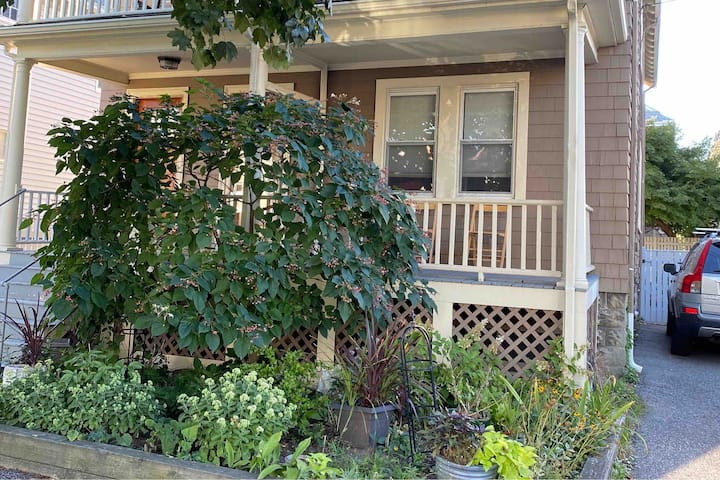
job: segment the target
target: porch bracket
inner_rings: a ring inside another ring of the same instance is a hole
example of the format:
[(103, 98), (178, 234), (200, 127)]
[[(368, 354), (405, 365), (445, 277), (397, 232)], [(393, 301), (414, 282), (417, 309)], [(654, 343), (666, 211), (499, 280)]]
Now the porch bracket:
[[(568, 23), (566, 33), (565, 85), (566, 93), (564, 163), (564, 216), (565, 220), (564, 239), (564, 285), (565, 291), (563, 323), (564, 349), (567, 357), (573, 357), (576, 349), (587, 343), (587, 312), (585, 308), (584, 293), (589, 287), (587, 279), (586, 224), (585, 141), (585, 41), (588, 28), (582, 20), (582, 14), (578, 9), (578, 0), (567, 0)], [(580, 366), (585, 367), (586, 359), (582, 356)]]
[[(36, 60), (19, 57), (14, 57), (14, 71), (8, 134), (7, 153), (4, 168), (2, 186), (0, 190), (0, 200), (11, 198), (21, 187), (27, 112), (31, 70)], [(0, 250), (16, 250), (16, 239), (18, 227), (18, 209), (19, 199), (15, 198), (0, 209)]]

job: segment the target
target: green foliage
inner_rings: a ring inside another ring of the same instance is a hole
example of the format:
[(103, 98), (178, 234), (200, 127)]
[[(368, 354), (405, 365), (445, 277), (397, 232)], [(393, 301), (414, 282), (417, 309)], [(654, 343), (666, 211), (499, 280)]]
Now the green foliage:
[(237, 48), (233, 42), (219, 40), (229, 29), (245, 33), (253, 42), (263, 49), (266, 61), (271, 65), (277, 67), (286, 67), (292, 59), (292, 49), (314, 40), (329, 41), (323, 27), (324, 11), (316, 6), (315, 0), (241, 0), (237, 1), (217, 0), (174, 0), (172, 16), (180, 26), (168, 34), (174, 45), (182, 50), (191, 49), (193, 53), (192, 61), (197, 69), (207, 66), (215, 67), (222, 60), (230, 61), (237, 56)]
[(293, 416), (293, 421), (300, 437), (313, 436), (319, 435), (318, 422), (322, 421), (327, 411), (328, 397), (317, 393), (314, 387), (317, 383), (317, 371), (315, 365), (304, 360), (302, 352), (294, 351), (289, 351), (280, 356), (272, 347), (266, 347), (257, 351), (257, 358), (253, 363), (235, 364), (231, 368), (238, 368), (244, 374), (254, 370), (260, 378), (274, 378), (274, 385), (283, 390), (288, 401), (296, 406)]
[(439, 391), (445, 396), (444, 401), (446, 406), (456, 409), (464, 415), (486, 414), (493, 408), (495, 399), (501, 396), (502, 387), (499, 378), (502, 374), (499, 368), (499, 361), (496, 352), (503, 339), (497, 339), (488, 348), (481, 339), (482, 331), (488, 321), (484, 321), (457, 341), (444, 337), (433, 331), (433, 355), (438, 364), (436, 375), (436, 381)]
[(155, 387), (156, 397), (166, 407), (166, 415), (171, 418), (177, 418), (180, 412), (178, 404), (178, 398), (183, 394), (188, 396), (199, 395), (205, 385), (205, 378), (217, 378), (224, 372), (214, 364), (208, 367), (203, 367), (199, 361), (195, 368), (175, 371), (168, 371), (166, 367), (160, 368), (142, 367), (141, 374), (144, 381), (151, 381)]
[(538, 454), (534, 475), (538, 478), (570, 478), (579, 472), (588, 456), (597, 452), (612, 432), (621, 427), (615, 423), (633, 404), (619, 396), (615, 381), (598, 382), (593, 388), (587, 381), (583, 388), (577, 388), (573, 380), (572, 372), (579, 373), (573, 366), (576, 361), (564, 358), (562, 344), (559, 339), (553, 343), (547, 359), (538, 362), (527, 378), (521, 378), (512, 383), (502, 377), (506, 387), (505, 393), (498, 399), (492, 414), (496, 427), (514, 437), (522, 438), (526, 444), (535, 448)]
[(498, 473), (502, 479), (516, 479), (520, 480), (533, 478), (531, 469), (536, 462), (536, 456), (535, 448), (523, 444), (510, 438), (502, 432), (497, 432), (490, 425), (482, 434), (482, 446), (476, 452), (470, 464), (475, 465), (482, 465), (487, 471), (494, 465), (498, 465)]
[(273, 386), (273, 379), (259, 378), (256, 372), (243, 373), (237, 368), (220, 376), (217, 382), (210, 378), (205, 380), (206, 386), (198, 396), (181, 395), (178, 400), (181, 411), (178, 420), (182, 437), (177, 446), (177, 456), (235, 468), (248, 466), (253, 458), (260, 442), (267, 440), (274, 432), (285, 432), (293, 425), (292, 420), (296, 406), (288, 403), (282, 390)]
[(720, 184), (717, 180), (719, 168), (718, 158), (709, 156), (709, 146), (708, 141), (688, 147), (682, 147), (677, 144), (678, 131), (674, 123), (660, 126), (649, 125), (646, 130), (645, 212), (647, 225), (658, 227), (670, 236), (681, 235), (690, 235), (694, 228), (718, 225), (720, 218), (720, 206), (714, 201), (720, 194)]
[(337, 467), (342, 471), (342, 477), (349, 479), (411, 479), (426, 478), (428, 474), (413, 461), (408, 461), (408, 456), (403, 453), (406, 447), (399, 447), (396, 452), (392, 443), (386, 448), (380, 446), (368, 452), (361, 452), (345, 448), (339, 444), (331, 442), (328, 446), (328, 453)]
[[(57, 206), (44, 206), (43, 229), (53, 224), (54, 240), (39, 252), (41, 266), (54, 273), (40, 282), (52, 288), (50, 303), (58, 318), (76, 305), (81, 313), (76, 329), (82, 338), (94, 334), (103, 324), (128, 320), (139, 328), (150, 328), (154, 335), (177, 332), (181, 348), (209, 347), (212, 351), (233, 344), (238, 357), (244, 356), (253, 344), (264, 347), (275, 337), (303, 326), (326, 333), (329, 329), (362, 318), (357, 311), (370, 313), (382, 323), (389, 321), (394, 298), (434, 308), (427, 286), (414, 280), (426, 241), (404, 194), (392, 191), (382, 180), (378, 168), (364, 159), (356, 147), (364, 141), (369, 125), (344, 102), (322, 114), (319, 106), (288, 97), (222, 96), (221, 103), (207, 108), (189, 107), (181, 112), (173, 108), (140, 110), (128, 98), (111, 105), (91, 121), (68, 121), (52, 131), (51, 143), (57, 150), (59, 172), (70, 171), (76, 177), (60, 189), (66, 196)], [(243, 207), (252, 211), (255, 221), (249, 230), (235, 224), (236, 209), (224, 198), (219, 179), (235, 184), (243, 179), (246, 187), (263, 198)], [(183, 182), (173, 188), (167, 174), (174, 174), (179, 157), (184, 159)]]
[(79, 353), (60, 367), (55, 367), (50, 360), (39, 364), (29, 376), (16, 380), (11, 384), (0, 389), (0, 422), (65, 435), (70, 441), (81, 439), (114, 443), (128, 447), (132, 440), (148, 433), (148, 422), (158, 418), (162, 410), (154, 395), (154, 389), (151, 383), (142, 383), (139, 374), (139, 364), (132, 363), (126, 366), (122, 361), (110, 362), (107, 356), (99, 352), (92, 351), (84, 353)]
[(335, 478), (342, 474), (340, 470), (330, 466), (331, 460), (326, 454), (318, 452), (305, 455), (304, 453), (310, 445), (312, 439), (308, 438), (299, 443), (287, 462), (283, 464), (279, 463), (281, 433), (277, 432), (271, 436), (268, 440), (261, 442), (258, 452), (251, 463), (251, 471), (259, 471), (258, 480), (271, 476), (290, 479), (316, 479)]

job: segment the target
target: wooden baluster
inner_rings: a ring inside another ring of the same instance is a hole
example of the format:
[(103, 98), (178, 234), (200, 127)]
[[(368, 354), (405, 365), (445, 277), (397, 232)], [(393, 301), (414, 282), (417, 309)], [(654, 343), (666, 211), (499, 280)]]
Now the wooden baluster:
[(527, 266), (527, 205), (523, 204), (521, 208), (521, 241), (520, 266), (521, 270), (526, 270)]
[(466, 267), (468, 266), (469, 252), (470, 230), (470, 218), (472, 214), (471, 207), (467, 202), (464, 206), (463, 240), (462, 266)]
[(536, 231), (536, 261), (535, 270), (541, 270), (541, 259), (542, 225), (542, 205), (537, 205), (536, 212), (536, 222), (537, 226)]

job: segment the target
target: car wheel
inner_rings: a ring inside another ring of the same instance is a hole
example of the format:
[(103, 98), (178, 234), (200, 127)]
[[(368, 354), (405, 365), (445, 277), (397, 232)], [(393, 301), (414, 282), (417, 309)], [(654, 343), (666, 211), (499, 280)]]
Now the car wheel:
[(671, 339), (671, 346), (670, 350), (672, 355), (687, 356), (690, 354), (691, 346), (691, 338), (688, 336), (681, 333), (676, 329), (674, 329)]
[(666, 334), (667, 336), (671, 336), (673, 332), (675, 322), (675, 318), (670, 309), (669, 307), (668, 310), (667, 317), (666, 330)]

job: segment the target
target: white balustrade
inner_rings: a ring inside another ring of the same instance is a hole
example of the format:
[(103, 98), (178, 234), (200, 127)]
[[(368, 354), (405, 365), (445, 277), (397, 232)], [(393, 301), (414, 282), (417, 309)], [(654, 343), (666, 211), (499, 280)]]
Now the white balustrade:
[(562, 202), (533, 200), (519, 201), (485, 202), (456, 200), (416, 199), (414, 203), (418, 224), (429, 238), (428, 258), (421, 263), (424, 268), (481, 272), (512, 273), (523, 275), (559, 276), (562, 271), (557, 259), (561, 258), (560, 247)]
[[(152, 14), (157, 13), (167, 13), (172, 11), (172, 0), (33, 0), (33, 10), (29, 21), (36, 22), (66, 20), (82, 18), (90, 18)], [(30, 0), (20, 0), (28, 4)]]

